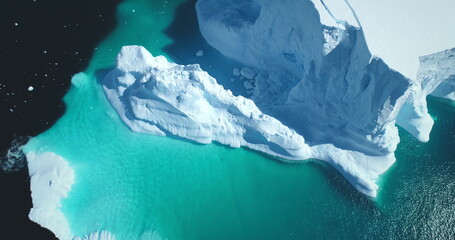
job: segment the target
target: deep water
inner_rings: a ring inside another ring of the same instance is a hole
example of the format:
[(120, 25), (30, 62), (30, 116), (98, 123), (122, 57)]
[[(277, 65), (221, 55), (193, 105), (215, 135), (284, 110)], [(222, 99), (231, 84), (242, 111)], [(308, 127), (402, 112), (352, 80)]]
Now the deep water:
[[(70, 85), (71, 75), (86, 68), (95, 48), (116, 25), (115, 10), (119, 0), (87, 0), (69, 1), (47, 0), (8, 0), (0, 2), (0, 63), (2, 74), (0, 81), (0, 204), (0, 239), (53, 239), (53, 234), (27, 219), (32, 204), (30, 196), (28, 171), (23, 164), (25, 160), (17, 157), (9, 158), (5, 157), (11, 146), (15, 147), (26, 142), (29, 136), (35, 136), (49, 128), (63, 113), (65, 108), (62, 99)], [(34, 87), (33, 91), (28, 91), (29, 86)], [(15, 156), (19, 156), (19, 151), (15, 151)]]
[[(76, 175), (76, 179), (68, 198), (62, 201), (62, 209), (74, 234), (81, 236), (100, 230), (108, 230), (121, 239), (136, 239), (148, 232), (172, 240), (241, 239), (455, 239), (455, 105), (451, 102), (429, 97), (429, 111), (436, 120), (430, 143), (420, 143), (404, 131), (399, 131), (402, 139), (397, 151), (397, 162), (381, 180), (381, 188), (378, 199), (373, 200), (359, 193), (333, 168), (319, 161), (311, 160), (296, 164), (289, 164), (246, 149), (234, 149), (214, 144), (202, 145), (170, 138), (133, 133), (121, 121), (106, 99), (99, 83), (107, 69), (113, 66), (117, 52), (124, 45), (136, 44), (143, 45), (155, 55), (163, 54), (177, 63), (201, 62), (202, 67), (217, 77), (227, 88), (238, 89), (235, 84), (229, 85), (226, 80), (236, 63), (225, 59), (204, 42), (197, 29), (193, 1), (169, 1), (126, 0), (118, 6), (118, 26), (98, 47), (84, 74), (77, 75), (72, 79), (73, 85), (64, 99), (67, 109), (63, 117), (49, 130), (32, 139), (26, 146), (25, 151), (53, 151), (68, 160)], [(206, 53), (201, 58), (194, 55), (200, 48)]]

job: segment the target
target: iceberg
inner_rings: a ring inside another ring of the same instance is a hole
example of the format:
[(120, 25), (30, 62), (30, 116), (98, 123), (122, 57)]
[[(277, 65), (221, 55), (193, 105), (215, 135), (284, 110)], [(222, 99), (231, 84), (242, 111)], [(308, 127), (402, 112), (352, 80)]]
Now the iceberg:
[[(371, 197), (377, 196), (377, 180), (395, 161), (394, 152), (399, 142), (397, 123), (422, 141), (428, 141), (433, 122), (427, 110), (425, 97), (433, 91), (447, 76), (418, 79), (412, 79), (393, 69), (382, 59), (370, 51), (369, 42), (362, 25), (363, 14), (359, 17), (347, 0), (333, 6), (317, 1), (287, 1), (285, 6), (278, 1), (262, 0), (241, 1), (219, 0), (198, 0), (196, 7), (200, 30), (206, 41), (224, 55), (240, 63), (243, 67), (234, 70), (234, 75), (241, 75), (253, 82), (246, 81), (245, 87), (253, 93), (251, 99), (234, 95), (223, 87), (197, 64), (184, 66), (169, 62), (162, 56), (155, 57), (141, 46), (124, 46), (118, 55), (116, 67), (104, 77), (103, 87), (108, 98), (122, 119), (132, 131), (186, 139), (205, 144), (213, 141), (233, 147), (245, 147), (287, 160), (302, 160), (313, 158), (326, 161), (340, 171), (357, 190)], [(421, 59), (422, 68), (418, 76), (427, 76), (428, 60)]]
[[(116, 67), (105, 76), (103, 84), (104, 91), (113, 106), (124, 122), (132, 131), (181, 138), (205, 144), (213, 141), (233, 147), (245, 147), (263, 152), (289, 161), (316, 158), (327, 162), (336, 168), (360, 191), (370, 196), (376, 196), (378, 187), (375, 182), (380, 174), (387, 170), (394, 161), (393, 151), (378, 155), (368, 155), (358, 151), (346, 150), (327, 143), (312, 146), (306, 143), (304, 137), (275, 118), (262, 112), (251, 99), (233, 95), (230, 91), (226, 90), (196, 64), (184, 66), (169, 62), (162, 56), (155, 57), (144, 48), (140, 46), (124, 46), (118, 56)], [(392, 137), (397, 138), (396, 129), (389, 126), (383, 131), (391, 131)]]
[(300, 159), (310, 157), (309, 147), (301, 136), (275, 119), (261, 112), (252, 100), (242, 97), (237, 97), (217, 83), (215, 79), (202, 70), (197, 64), (184, 66), (168, 62), (163, 56), (153, 57), (145, 48), (138, 46), (126, 46), (121, 49), (117, 61), (117, 67), (105, 76), (104, 89), (110, 101), (126, 124), (134, 131), (166, 136), (176, 136), (205, 144), (215, 141), (233, 147), (243, 146), (288, 159)]
[[(245, 147), (291, 162), (316, 159), (326, 162), (335, 168), (361, 193), (374, 197), (378, 194), (378, 178), (396, 162), (394, 152), (400, 140), (396, 124), (401, 126), (421, 141), (428, 141), (433, 122), (427, 108), (426, 98), (429, 94), (455, 100), (455, 49), (440, 51), (454, 46), (427, 41), (429, 36), (438, 34), (417, 32), (415, 26), (420, 26), (415, 14), (413, 28), (405, 28), (413, 22), (404, 21), (393, 32), (398, 40), (391, 45), (390, 41), (382, 41), (391, 22), (372, 19), (386, 16), (371, 15), (378, 6), (360, 0), (342, 1), (293, 0), (285, 1), (257, 0), (198, 0), (196, 7), (200, 30), (207, 42), (224, 55), (238, 62), (232, 74), (243, 80), (250, 98), (235, 95), (221, 85), (198, 65), (181, 65), (168, 61), (164, 56), (154, 56), (142, 46), (124, 46), (118, 54), (116, 65), (102, 80), (103, 91), (122, 120), (132, 131), (189, 140), (202, 144), (217, 142), (234, 148)], [(67, 197), (75, 180), (74, 171), (64, 158), (52, 152), (27, 152), (33, 203), (29, 218), (54, 232), (59, 239), (116, 239), (112, 232), (100, 229), (82, 236), (74, 236), (61, 209), (61, 201)], [(139, 239), (163, 239), (156, 231), (142, 233)], [(414, 42), (408, 31), (427, 36)], [(443, 40), (452, 43), (453, 29), (445, 29), (448, 37)], [(73, 86), (80, 87), (85, 80), (75, 76)], [(430, 1), (411, 2), (411, 6), (427, 6)], [(436, 8), (450, 10), (444, 0)], [(440, 14), (438, 22), (443, 22), (451, 14)], [(425, 41), (425, 51), (415, 51), (421, 44)], [(200, 49), (195, 55), (200, 58), (207, 55)], [(403, 6), (392, 8), (396, 17)], [(386, 0), (384, 7), (400, 4)]]

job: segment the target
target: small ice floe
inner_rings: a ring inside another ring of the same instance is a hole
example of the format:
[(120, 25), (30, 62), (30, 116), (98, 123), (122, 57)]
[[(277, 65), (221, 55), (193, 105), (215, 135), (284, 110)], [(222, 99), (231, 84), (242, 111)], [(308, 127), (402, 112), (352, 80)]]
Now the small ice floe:
[(248, 90), (250, 90), (254, 88), (252, 84), (248, 81), (245, 81), (244, 83), (244, 87)]
[(234, 68), (233, 71), (233, 75), (236, 76), (240, 76), (240, 70), (238, 68)]
[(203, 54), (204, 54), (202, 50), (200, 50), (196, 52), (196, 56), (199, 57), (203, 56)]
[(34, 88), (33, 86), (29, 86), (27, 90), (31, 92), (32, 90), (33, 92)]
[(240, 74), (247, 79), (253, 79), (255, 77), (256, 73), (251, 69), (245, 67), (240, 70)]

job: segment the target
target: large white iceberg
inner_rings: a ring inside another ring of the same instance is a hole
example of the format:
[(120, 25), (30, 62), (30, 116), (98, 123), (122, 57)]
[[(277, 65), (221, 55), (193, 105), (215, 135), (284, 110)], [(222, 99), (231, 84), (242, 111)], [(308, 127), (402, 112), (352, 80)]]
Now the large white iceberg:
[[(249, 99), (234, 95), (220, 85), (197, 65), (184, 66), (168, 62), (163, 56), (154, 57), (141, 46), (125, 46), (119, 54), (116, 67), (104, 78), (104, 89), (110, 101), (126, 124), (134, 131), (183, 138), (202, 143), (218, 142), (234, 147), (243, 146), (289, 160), (300, 160), (315, 158), (328, 162), (337, 169), (360, 191), (370, 196), (376, 196), (378, 187), (376, 181), (395, 161), (394, 152), (399, 142), (398, 130), (395, 124), (400, 125), (422, 141), (428, 141), (433, 121), (427, 111), (425, 98), (443, 81), (450, 82), (451, 65), (444, 60), (436, 67), (430, 67), (436, 72), (447, 68), (446, 75), (430, 74), (429, 59), (451, 59), (450, 55), (421, 57), (422, 67), (419, 73), (420, 78), (411, 79), (389, 67), (386, 62), (371, 53), (361, 22), (365, 15), (357, 16), (347, 1), (331, 6), (319, 1), (290, 0), (285, 2), (268, 0), (235, 1), (231, 0), (199, 0), (196, 5), (201, 33), (208, 42), (226, 56), (237, 61), (252, 73), (245, 86), (251, 89), (254, 80), (254, 95)], [(346, 20), (339, 20), (340, 12), (348, 12)]]
[(200, 69), (199, 65), (193, 65), (183, 66), (168, 62), (163, 56), (153, 57), (145, 48), (137, 46), (127, 46), (122, 48), (117, 60), (117, 67), (106, 76), (104, 82), (104, 88), (111, 102), (119, 113), (123, 120), (132, 130), (160, 135), (178, 136), (201, 143), (208, 143), (215, 141), (234, 147), (246, 146), (252, 149), (258, 150), (285, 158), (294, 159), (309, 158), (309, 148), (302, 137), (275, 119), (262, 113), (256, 106), (252, 100), (241, 97), (236, 97), (229, 91), (217, 84), (216, 80)]
[[(394, 161), (393, 151), (382, 154), (368, 155), (362, 152), (339, 148), (330, 143), (311, 146), (305, 143), (304, 137), (282, 123), (275, 118), (261, 112), (253, 101), (240, 96), (235, 96), (217, 83), (215, 79), (200, 69), (199, 65), (192, 65), (184, 66), (168, 62), (163, 56), (153, 57), (145, 48), (138, 46), (127, 46), (122, 48), (118, 56), (116, 68), (106, 75), (104, 81), (104, 89), (110, 101), (123, 120), (133, 131), (161, 135), (180, 137), (202, 143), (209, 143), (214, 141), (234, 147), (243, 146), (260, 151), (289, 160), (303, 160), (311, 158), (315, 158), (326, 161), (336, 168), (360, 191), (370, 196), (376, 196), (377, 186), (375, 182), (380, 174), (387, 170)], [(392, 128), (383, 131), (391, 131), (392, 139), (397, 139), (396, 130), (392, 123)]]

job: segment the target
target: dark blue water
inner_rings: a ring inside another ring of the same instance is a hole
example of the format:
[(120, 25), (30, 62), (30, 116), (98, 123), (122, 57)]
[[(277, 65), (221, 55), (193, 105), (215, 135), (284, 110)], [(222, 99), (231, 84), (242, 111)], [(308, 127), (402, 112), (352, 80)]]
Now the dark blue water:
[[(115, 16), (115, 8), (120, 0), (102, 0), (92, 1), (88, 0), (72, 1), (46, 0), (8, 0), (0, 2), (0, 68), (2, 72), (0, 83), (0, 161), (5, 161), (4, 156), (11, 145), (14, 139), (19, 139), (18, 143), (23, 143), (27, 141), (26, 136), (34, 136), (48, 129), (63, 113), (65, 109), (62, 99), (68, 89), (72, 75), (84, 69), (88, 63), (98, 42), (106, 36), (116, 25)], [(0, 169), (0, 239), (53, 239), (53, 234), (28, 220), (28, 213), (31, 206), (28, 173), (27, 168), (21, 168), (24, 163), (20, 161), (12, 167), (13, 173), (6, 173)], [(29, 86), (35, 87), (31, 93), (27, 90)]]

